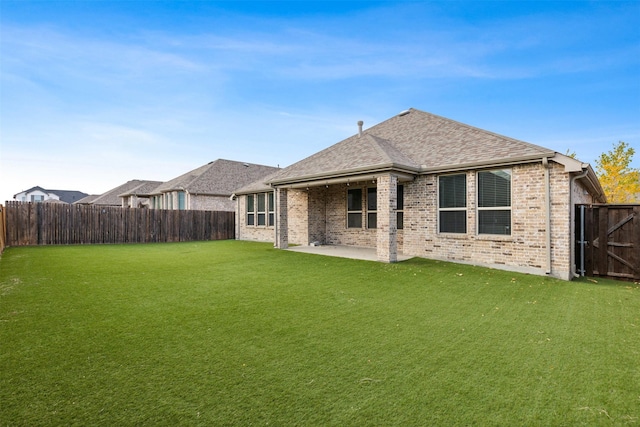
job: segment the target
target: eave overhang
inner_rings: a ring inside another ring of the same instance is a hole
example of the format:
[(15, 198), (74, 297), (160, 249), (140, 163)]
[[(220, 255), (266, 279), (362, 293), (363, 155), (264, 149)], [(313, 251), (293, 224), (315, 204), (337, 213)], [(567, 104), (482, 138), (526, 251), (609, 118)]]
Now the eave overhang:
[(400, 181), (412, 181), (419, 172), (420, 169), (391, 163), (350, 169), (341, 171), (333, 171), (290, 178), (276, 179), (266, 183), (272, 187), (301, 188), (346, 183), (353, 183), (371, 180), (375, 180), (377, 176), (386, 173), (392, 173), (398, 176)]
[(418, 175), (426, 175), (436, 173), (444, 173), (468, 170), (495, 168), (542, 161), (543, 158), (551, 158), (556, 154), (553, 150), (533, 155), (523, 156), (504, 159), (497, 159), (488, 161), (431, 167), (424, 165), (418, 168), (404, 165), (392, 164), (383, 164), (339, 171), (332, 171), (323, 173), (279, 179), (275, 179), (266, 183), (272, 187), (301, 188), (344, 183), (354, 183), (360, 181), (375, 180), (378, 175), (385, 173), (392, 173), (398, 176), (400, 181), (411, 181)]

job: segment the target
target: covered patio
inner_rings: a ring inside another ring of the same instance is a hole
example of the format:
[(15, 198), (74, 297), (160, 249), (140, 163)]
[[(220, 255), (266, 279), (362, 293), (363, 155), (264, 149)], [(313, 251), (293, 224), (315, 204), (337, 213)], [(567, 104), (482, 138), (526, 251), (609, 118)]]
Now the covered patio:
[[(378, 261), (377, 251), (376, 248), (370, 248), (353, 246), (335, 245), (320, 245), (316, 246), (306, 245), (302, 245), (298, 246), (289, 246), (287, 250), (295, 252), (307, 253), (312, 254), (329, 256), (371, 261)], [(398, 262), (410, 259), (413, 256), (404, 255), (398, 252), (397, 257)]]

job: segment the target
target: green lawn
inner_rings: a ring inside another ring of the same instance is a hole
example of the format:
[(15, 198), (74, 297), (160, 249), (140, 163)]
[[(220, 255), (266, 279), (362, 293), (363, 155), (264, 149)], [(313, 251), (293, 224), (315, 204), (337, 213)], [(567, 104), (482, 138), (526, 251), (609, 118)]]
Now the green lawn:
[(8, 248), (0, 259), (0, 425), (268, 425), (282, 426), (533, 425), (640, 425), (640, 284), (602, 280), (570, 282), (421, 259), (389, 264), (326, 257), (275, 250), (268, 244), (232, 241), (169, 244)]

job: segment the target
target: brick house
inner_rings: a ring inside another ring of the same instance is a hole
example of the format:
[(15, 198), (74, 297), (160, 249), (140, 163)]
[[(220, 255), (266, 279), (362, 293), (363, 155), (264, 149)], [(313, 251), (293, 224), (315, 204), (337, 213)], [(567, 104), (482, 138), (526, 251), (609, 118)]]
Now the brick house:
[(162, 183), (149, 193), (149, 207), (153, 209), (192, 210), (235, 211), (235, 204), (230, 198), (234, 189), (261, 179), (279, 169), (274, 167), (222, 159), (218, 159), (166, 182)]
[(75, 202), (74, 204), (115, 207), (144, 207), (148, 202), (148, 193), (163, 182), (158, 181), (154, 181), (134, 179), (109, 190), (99, 195), (90, 195)]
[(592, 168), (587, 164), (545, 148), (480, 129), (415, 109), (411, 109), (363, 131), (360, 121), (358, 133), (237, 192), (237, 238), (247, 240), (273, 240), (277, 248), (287, 248), (289, 244), (312, 244), (345, 245), (375, 248), (379, 262), (396, 262), (398, 254), (445, 260), (570, 279), (575, 271), (573, 217), (575, 204), (605, 202), (603, 191)]

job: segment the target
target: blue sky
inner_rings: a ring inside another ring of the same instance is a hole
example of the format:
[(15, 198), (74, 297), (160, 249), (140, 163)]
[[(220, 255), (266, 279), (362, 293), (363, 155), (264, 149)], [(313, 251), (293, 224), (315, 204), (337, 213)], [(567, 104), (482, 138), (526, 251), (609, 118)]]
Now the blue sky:
[(132, 179), (168, 180), (217, 158), (286, 167), (357, 132), (357, 120), (363, 120), (366, 128), (412, 107), (562, 152), (574, 151), (580, 159), (593, 165), (597, 157), (622, 139), (637, 150), (632, 167), (640, 167), (640, 2), (609, 1), (555, 2), (478, 1), (342, 2), (84, 1), (80, 2), (0, 0), (0, 201), (34, 185), (99, 194)]

